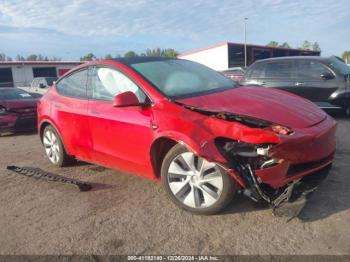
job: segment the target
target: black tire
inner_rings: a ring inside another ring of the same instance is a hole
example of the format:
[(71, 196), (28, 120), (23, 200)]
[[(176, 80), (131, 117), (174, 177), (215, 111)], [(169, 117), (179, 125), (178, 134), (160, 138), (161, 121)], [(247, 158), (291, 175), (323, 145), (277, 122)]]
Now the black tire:
[(350, 106), (348, 106), (344, 108), (344, 112), (346, 117), (350, 117)]
[(44, 137), (47, 132), (51, 132), (55, 135), (57, 139), (58, 153), (58, 160), (57, 162), (53, 162), (50, 158), (46, 152), (46, 154), (49, 159), (50, 162), (55, 165), (59, 167), (63, 167), (66, 166), (72, 162), (72, 157), (67, 154), (61, 138), (55, 128), (50, 125), (48, 125), (44, 130), (41, 139), (45, 147), (44, 141)]
[(196, 207), (194, 208), (184, 204), (174, 195), (170, 188), (168, 180), (168, 172), (170, 165), (175, 158), (181, 154), (186, 152), (190, 152), (186, 147), (180, 144), (178, 144), (170, 149), (163, 161), (161, 169), (161, 177), (162, 183), (169, 198), (179, 207), (195, 214), (206, 215), (210, 215), (215, 214), (222, 210), (231, 202), (237, 191), (238, 187), (236, 181), (227, 174), (221, 167), (217, 165), (221, 172), (223, 183), (223, 187), (220, 195), (214, 204), (207, 207)]

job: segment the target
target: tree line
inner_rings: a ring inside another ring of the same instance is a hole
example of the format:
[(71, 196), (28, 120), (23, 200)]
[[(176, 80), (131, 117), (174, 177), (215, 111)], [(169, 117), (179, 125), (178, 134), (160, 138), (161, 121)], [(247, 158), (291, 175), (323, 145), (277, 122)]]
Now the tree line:
[[(302, 45), (301, 47), (297, 47), (296, 49), (301, 49), (317, 51), (321, 51), (321, 49), (317, 41), (313, 43), (307, 40), (305, 40)], [(267, 45), (267, 46), (272, 47), (278, 47), (287, 48), (291, 48), (291, 46), (286, 42), (280, 44), (276, 41), (270, 41)]]
[[(125, 57), (150, 56), (161, 56), (175, 58), (180, 54), (175, 49), (169, 48), (167, 49), (155, 48), (153, 49), (146, 49), (144, 52), (138, 53), (132, 50), (128, 51), (122, 55), (118, 54), (114, 56), (110, 54), (100, 57), (98, 57), (92, 53), (89, 53), (81, 57), (80, 56), (80, 61), (89, 61), (101, 59), (109, 59)], [(0, 61), (61, 61), (61, 58), (56, 56), (50, 57), (39, 54), (32, 54), (26, 57), (22, 56), (23, 55), (18, 55), (14, 58), (10, 57), (5, 54), (0, 52)], [(310, 50), (321, 51), (320, 45), (316, 42), (312, 43), (306, 40), (303, 43), (302, 47), (299, 47), (299, 49), (305, 49)], [(275, 41), (271, 41), (266, 45), (273, 47), (291, 48), (289, 44), (285, 42), (281, 44)], [(342, 53), (342, 58), (346, 63), (350, 63), (350, 50), (347, 50)]]
[(146, 49), (145, 52), (138, 53), (132, 50), (127, 51), (124, 55), (117, 54), (117, 55), (113, 57), (110, 53), (104, 56), (100, 57), (98, 57), (92, 53), (89, 53), (81, 57), (80, 56), (80, 61), (89, 61), (101, 59), (109, 59), (125, 57), (126, 58), (141, 56), (158, 56), (175, 58), (180, 54), (175, 49), (169, 48), (167, 49), (155, 48), (153, 49)]
[(32, 54), (26, 57), (22, 56), (23, 55), (18, 55), (14, 58), (10, 57), (3, 53), (0, 53), (0, 61), (61, 61), (62, 59), (58, 57), (52, 56), (54, 57), (50, 57), (39, 54)]
[[(99, 57), (92, 53), (88, 53), (80, 58), (80, 61), (89, 61), (101, 59), (110, 59), (124, 57), (129, 58), (127, 57), (146, 56), (157, 56), (170, 57), (175, 58), (180, 53), (174, 49), (170, 48), (165, 49), (157, 48), (147, 49), (144, 52), (138, 53), (132, 50), (128, 51), (123, 55), (118, 54), (114, 56), (110, 54), (103, 56)], [(18, 55), (14, 58), (8, 56), (4, 53), (0, 53), (0, 61), (61, 61), (63, 60), (59, 57), (54, 56), (52, 57), (45, 56), (41, 54), (32, 54), (25, 57), (21, 55)]]

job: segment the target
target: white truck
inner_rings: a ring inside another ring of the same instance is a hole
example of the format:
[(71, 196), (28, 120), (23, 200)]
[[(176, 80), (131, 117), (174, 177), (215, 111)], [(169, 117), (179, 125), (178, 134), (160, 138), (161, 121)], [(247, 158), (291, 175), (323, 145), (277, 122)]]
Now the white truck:
[(57, 77), (36, 77), (38, 78), (34, 78), (30, 86), (28, 87), (19, 87), (22, 89), (34, 95), (35, 96), (41, 96), (46, 93), (48, 89), (52, 86), (57, 79)]

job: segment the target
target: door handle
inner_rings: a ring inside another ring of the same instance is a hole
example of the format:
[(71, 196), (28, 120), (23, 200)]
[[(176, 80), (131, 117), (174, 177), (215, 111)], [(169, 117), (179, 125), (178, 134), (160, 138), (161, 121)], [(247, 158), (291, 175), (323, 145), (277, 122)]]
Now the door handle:
[(58, 109), (62, 108), (61, 107), (60, 105), (56, 104), (53, 106)]
[(153, 131), (154, 130), (158, 129), (159, 126), (157, 125), (151, 120), (150, 123), (150, 127)]
[(302, 82), (297, 82), (296, 81), (295, 86), (302, 86), (306, 83)]

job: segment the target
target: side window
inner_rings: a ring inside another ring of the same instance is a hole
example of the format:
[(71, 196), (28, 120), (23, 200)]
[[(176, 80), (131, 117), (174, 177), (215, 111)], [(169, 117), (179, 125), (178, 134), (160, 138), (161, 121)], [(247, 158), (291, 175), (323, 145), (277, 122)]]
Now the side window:
[(81, 98), (87, 98), (86, 91), (87, 73), (88, 69), (83, 69), (68, 76), (59, 81), (56, 86), (58, 92), (63, 95), (66, 96)]
[(254, 65), (253, 64), (252, 68), (248, 69), (247, 75), (246, 73), (248, 79), (256, 79), (261, 77), (263, 69), (264, 69), (265, 64), (263, 63), (258, 63)]
[(331, 73), (329, 69), (326, 66), (319, 62), (315, 61), (310, 61), (304, 60), (306, 61), (299, 61), (298, 64), (298, 77), (301, 78), (307, 79), (307, 78), (311, 79), (320, 80), (321, 78), (321, 74), (327, 72)]
[(279, 61), (277, 62), (271, 62), (266, 64), (265, 73), (265, 78), (291, 78), (295, 76), (294, 72), (295, 72), (294, 62), (292, 61)]
[(99, 100), (113, 101), (115, 95), (128, 91), (133, 92), (138, 98), (140, 103), (145, 102), (146, 96), (144, 93), (135, 83), (122, 73), (116, 70), (110, 68), (104, 67), (97, 67), (92, 70), (90, 78), (91, 92), (91, 98)]

